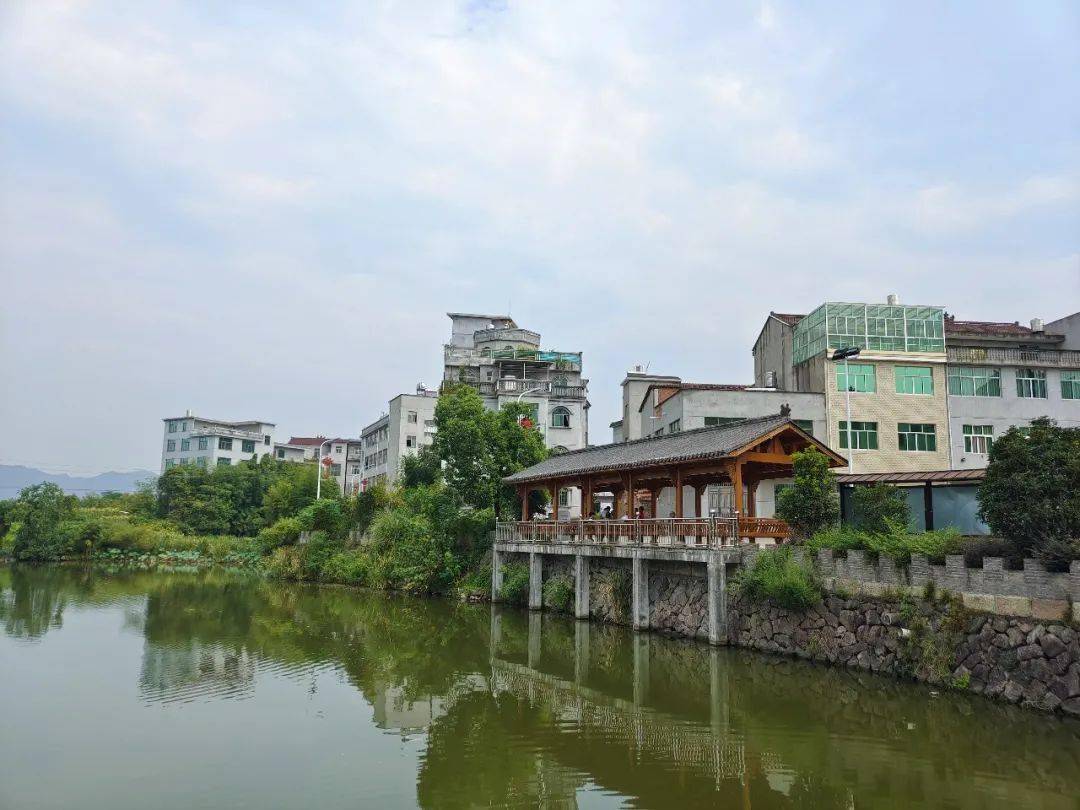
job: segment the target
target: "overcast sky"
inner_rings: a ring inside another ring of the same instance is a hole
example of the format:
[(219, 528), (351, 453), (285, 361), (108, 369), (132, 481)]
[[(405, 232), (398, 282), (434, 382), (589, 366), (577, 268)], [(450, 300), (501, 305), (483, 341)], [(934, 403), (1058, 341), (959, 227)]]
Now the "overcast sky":
[(624, 371), (638, 362), (692, 381), (739, 382), (752, 380), (751, 344), (769, 311), (804, 312), (825, 300), (881, 301), (893, 291), (906, 303), (941, 304), (963, 319), (1051, 320), (1080, 308), (1080, 8), (1073, 2), (960, 3), (518, 2), (61, 2), (10, 0), (0, 10), (0, 361), (0, 461), (82, 472), (159, 466), (162, 417), (183, 414), (275, 420), (279, 434), (357, 434), (397, 393), (439, 381), (449, 310), (502, 313), (543, 334), (545, 348), (582, 351), (590, 387), (592, 440), (609, 441)]

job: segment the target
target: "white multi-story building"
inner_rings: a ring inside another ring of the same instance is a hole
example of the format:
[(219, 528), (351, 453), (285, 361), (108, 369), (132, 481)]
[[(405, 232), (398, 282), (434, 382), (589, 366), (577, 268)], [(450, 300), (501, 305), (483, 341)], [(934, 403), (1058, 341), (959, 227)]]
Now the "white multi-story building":
[(359, 490), (363, 491), (379, 483), (394, 484), (400, 473), (401, 460), (406, 456), (419, 452), (420, 448), (432, 444), (435, 432), (434, 419), (435, 409), (438, 399), (438, 391), (429, 391), (418, 385), (416, 394), (401, 394), (390, 400), (387, 413), (363, 429), (361, 436)]
[(161, 468), (162, 472), (174, 466), (191, 464), (207, 468), (215, 466), (225, 466), (254, 458), (258, 460), (274, 451), (273, 437), (274, 423), (257, 420), (233, 422), (196, 417), (189, 410), (184, 416), (164, 419), (164, 429)]
[[(541, 334), (519, 327), (510, 317), (448, 312), (452, 323), (451, 340), (444, 347), (444, 386), (463, 383), (473, 386), (479, 393), (488, 409), (497, 410), (507, 403), (518, 402), (526, 403), (533, 409), (533, 420), (544, 436), (546, 446), (554, 453), (582, 449), (588, 445), (588, 419), (587, 380), (582, 375), (582, 356), (580, 352), (566, 352), (541, 349)], [(560, 513), (575, 516), (580, 514), (580, 490), (568, 489), (560, 492)]]

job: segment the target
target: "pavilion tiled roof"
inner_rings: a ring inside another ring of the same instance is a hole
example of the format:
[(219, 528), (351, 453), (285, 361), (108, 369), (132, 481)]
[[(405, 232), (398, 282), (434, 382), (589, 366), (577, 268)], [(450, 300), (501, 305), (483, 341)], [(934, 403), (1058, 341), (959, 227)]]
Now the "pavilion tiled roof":
[(797, 429), (789, 416), (773, 415), (749, 419), (717, 427), (709, 427), (626, 442), (595, 446), (551, 456), (543, 461), (503, 479), (508, 485), (582, 474), (589, 474), (688, 461), (717, 459), (726, 457), (779, 427), (789, 423)]

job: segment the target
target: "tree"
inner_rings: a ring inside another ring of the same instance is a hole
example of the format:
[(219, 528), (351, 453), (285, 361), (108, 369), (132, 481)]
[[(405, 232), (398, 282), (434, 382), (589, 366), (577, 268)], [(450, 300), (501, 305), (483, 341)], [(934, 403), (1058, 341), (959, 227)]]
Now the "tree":
[(866, 532), (883, 533), (889, 531), (889, 522), (902, 527), (908, 526), (910, 519), (910, 508), (904, 495), (898, 488), (884, 484), (869, 486), (855, 487), (852, 496), (853, 526), (858, 529)]
[(796, 538), (806, 539), (818, 531), (833, 525), (839, 520), (840, 512), (837, 484), (828, 464), (828, 458), (814, 447), (793, 454), (794, 481), (791, 486), (782, 490), (777, 499), (776, 514), (790, 525)]
[(66, 550), (64, 534), (59, 531), (61, 522), (72, 512), (74, 498), (66, 495), (60, 487), (52, 483), (43, 483), (21, 489), (16, 508), (16, 516), (19, 524), (13, 542), (13, 555), (18, 560), (47, 560), (60, 558)]
[(401, 470), (399, 475), (400, 485), (405, 489), (434, 484), (441, 479), (441, 460), (432, 447), (424, 446), (416, 455), (406, 455), (401, 462)]
[(1080, 467), (1080, 429), (1059, 427), (1053, 420), (1042, 418), (1033, 421), (1027, 433), (1012, 427), (993, 443), (985, 476), (979, 488), (980, 515), (994, 533), (1010, 541), (1020, 553), (1040, 559), (1052, 569), (1060, 570), (1068, 567), (1068, 560), (1080, 557)]
[(520, 419), (532, 412), (525, 403), (509, 403), (497, 412), (487, 410), (478, 394), (470, 386), (460, 385), (453, 387), (441, 396), (435, 410), (436, 436), (433, 447), (435, 455), (442, 461), (444, 478), (448, 486), (460, 496), (464, 504), (478, 509), (492, 508), (501, 516), (514, 516), (517, 502), (513, 489), (502, 484), (502, 478), (544, 459), (547, 454), (542, 435), (535, 426), (523, 427)]

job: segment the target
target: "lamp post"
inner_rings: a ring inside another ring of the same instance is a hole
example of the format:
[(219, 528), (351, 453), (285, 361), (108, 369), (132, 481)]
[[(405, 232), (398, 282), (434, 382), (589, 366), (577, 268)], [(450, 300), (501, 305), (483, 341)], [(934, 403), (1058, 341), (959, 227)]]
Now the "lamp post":
[(832, 361), (837, 362), (843, 360), (844, 365), (846, 409), (847, 457), (849, 474), (853, 472), (853, 456), (851, 404), (850, 400), (851, 384), (848, 369), (848, 358), (859, 356), (861, 349), (855, 346), (841, 348), (836, 349), (831, 357)]
[(316, 469), (317, 477), (316, 500), (320, 500), (321, 490), (321, 478), (322, 468), (321, 470), (323, 454), (322, 451), (323, 447), (333, 441), (328, 439), (324, 441), (319, 445), (319, 449), (317, 455), (317, 464)]

